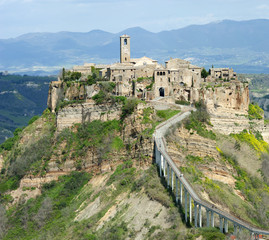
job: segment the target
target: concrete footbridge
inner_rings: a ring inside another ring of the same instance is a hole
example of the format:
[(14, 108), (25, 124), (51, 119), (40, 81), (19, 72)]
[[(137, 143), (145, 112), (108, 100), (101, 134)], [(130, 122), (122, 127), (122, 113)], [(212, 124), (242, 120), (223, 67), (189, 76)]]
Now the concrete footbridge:
[[(186, 223), (190, 223), (194, 222), (195, 227), (215, 227), (215, 217), (219, 218), (218, 224), (221, 233), (228, 233), (229, 222), (234, 228), (234, 235), (236, 236), (242, 229), (246, 229), (250, 232), (249, 239), (259, 239), (259, 235), (269, 235), (269, 232), (255, 227), (244, 221), (232, 215), (217, 208), (213, 205), (201, 199), (194, 190), (190, 184), (179, 170), (167, 152), (164, 137), (167, 130), (190, 115), (192, 110), (195, 111), (195, 109), (190, 107), (185, 107), (185, 111), (178, 114), (159, 125), (154, 132), (155, 150), (155, 159), (156, 163), (159, 168), (159, 175), (164, 178), (167, 183), (167, 187), (172, 189), (171, 190), (175, 193), (176, 203), (181, 205), (184, 210)], [(203, 211), (206, 216), (206, 223), (202, 223), (202, 217)], [(193, 212), (192, 206), (194, 206), (194, 210)]]

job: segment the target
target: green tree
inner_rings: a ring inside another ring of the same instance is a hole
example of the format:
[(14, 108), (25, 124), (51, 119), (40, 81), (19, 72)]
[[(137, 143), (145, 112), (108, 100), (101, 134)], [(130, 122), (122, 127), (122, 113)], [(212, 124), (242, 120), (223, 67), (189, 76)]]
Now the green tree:
[(201, 72), (201, 74), (202, 78), (206, 78), (209, 74), (204, 67)]

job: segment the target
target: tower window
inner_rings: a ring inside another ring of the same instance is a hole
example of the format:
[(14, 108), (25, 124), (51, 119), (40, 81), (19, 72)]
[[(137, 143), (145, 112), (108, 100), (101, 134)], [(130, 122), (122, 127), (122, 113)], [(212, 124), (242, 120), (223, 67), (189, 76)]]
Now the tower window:
[(127, 45), (127, 39), (125, 37), (124, 41), (124, 45)]
[(127, 61), (127, 58), (125, 56), (125, 61)]

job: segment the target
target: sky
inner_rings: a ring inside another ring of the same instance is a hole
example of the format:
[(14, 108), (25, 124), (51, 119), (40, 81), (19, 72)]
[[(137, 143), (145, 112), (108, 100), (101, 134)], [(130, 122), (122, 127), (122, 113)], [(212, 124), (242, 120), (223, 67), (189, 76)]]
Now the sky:
[(12, 38), (23, 34), (37, 32), (57, 32), (61, 31), (82, 32), (88, 32), (95, 29), (99, 29), (114, 33), (120, 32), (125, 29), (138, 26), (153, 32), (159, 32), (165, 30), (178, 29), (193, 24), (205, 24), (211, 22), (220, 21), (226, 19), (237, 20), (262, 19), (269, 19), (269, 0), (0, 0), (0, 39)]

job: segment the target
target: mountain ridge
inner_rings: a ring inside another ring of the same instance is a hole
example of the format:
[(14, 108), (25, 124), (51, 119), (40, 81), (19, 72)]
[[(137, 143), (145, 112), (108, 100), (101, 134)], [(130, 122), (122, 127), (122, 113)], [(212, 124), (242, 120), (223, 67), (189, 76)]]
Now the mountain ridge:
[(194, 64), (208, 68), (218, 63), (218, 66), (228, 65), (234, 68), (238, 72), (258, 72), (269, 73), (269, 68), (268, 64), (269, 56), (269, 46), (266, 41), (269, 37), (269, 20), (265, 19), (255, 19), (242, 21), (225, 20), (218, 22), (214, 22), (202, 25), (190, 25), (182, 28), (166, 31), (162, 31), (155, 33), (140, 27), (134, 27), (126, 29), (117, 33), (112, 33), (98, 29), (95, 29), (88, 32), (70, 32), (66, 31), (53, 33), (28, 33), (12, 39), (0, 39), (0, 71), (21, 72), (22, 68), (29, 72), (42, 67), (49, 72), (50, 67), (60, 66), (69, 68), (75, 65), (81, 65), (85, 62), (108, 63), (118, 61), (119, 57), (118, 37), (123, 34), (127, 34), (131, 36), (131, 51), (132, 57), (140, 57), (145, 55), (155, 59), (162, 63), (170, 57), (187, 58), (192, 58)]

